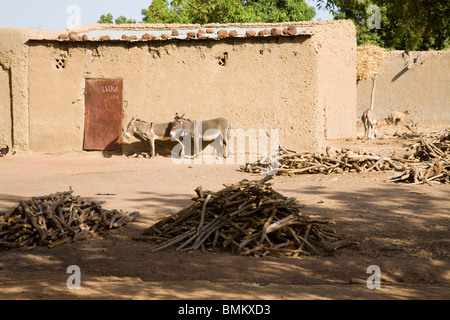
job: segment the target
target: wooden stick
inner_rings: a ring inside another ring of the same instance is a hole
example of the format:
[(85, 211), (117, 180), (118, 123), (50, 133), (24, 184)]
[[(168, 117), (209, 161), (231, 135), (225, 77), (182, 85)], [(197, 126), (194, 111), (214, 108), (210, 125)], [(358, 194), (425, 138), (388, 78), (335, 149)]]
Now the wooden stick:
[(174, 238), (170, 239), (170, 240), (163, 243), (154, 247), (149, 251), (154, 252), (155, 252), (168, 247), (170, 246), (178, 243), (187, 237), (191, 235), (195, 234), (196, 231), (195, 228), (193, 228), (188, 231), (182, 234), (181, 234)]
[(275, 208), (273, 209), (271, 214), (264, 224), (263, 227), (263, 229), (259, 242), (260, 245), (263, 241), (263, 240), (267, 233), (267, 230), (277, 211), (277, 209)]
[(197, 238), (199, 235), (204, 222), (205, 212), (207, 204), (211, 197), (211, 194), (208, 194), (202, 206), (202, 208), (200, 218), (200, 222), (197, 231)]
[(389, 151), (386, 151), (371, 167), (366, 170), (368, 172), (370, 171), (382, 162), (387, 155)]
[(29, 208), (25, 201), (21, 200), (20, 203), (21, 206), (25, 212), (29, 220), (33, 226), (37, 231), (39, 235), (40, 239), (41, 242), (45, 244), (47, 243), (46, 236), (46, 234), (44, 230), (38, 224), (35, 217)]

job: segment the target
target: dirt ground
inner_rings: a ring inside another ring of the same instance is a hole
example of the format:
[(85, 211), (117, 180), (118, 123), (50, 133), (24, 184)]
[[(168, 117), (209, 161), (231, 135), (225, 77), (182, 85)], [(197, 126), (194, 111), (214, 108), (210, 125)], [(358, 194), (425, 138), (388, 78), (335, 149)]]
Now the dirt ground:
[[(0, 159), (0, 214), (17, 205), (20, 199), (68, 190), (71, 185), (75, 194), (88, 199), (106, 201), (102, 207), (141, 212), (137, 221), (78, 242), (65, 244), (52, 248), (42, 247), (0, 250), (0, 299), (251, 299), (292, 299), (450, 299), (450, 185), (409, 185), (384, 182), (395, 172), (350, 173), (327, 175), (301, 175), (293, 177), (276, 176), (273, 180), (274, 189), (287, 196), (295, 196), (305, 204), (303, 213), (335, 218), (335, 229), (340, 236), (353, 239), (357, 244), (341, 249), (333, 256), (303, 256), (299, 258), (265, 257), (245, 257), (225, 252), (212, 251), (178, 252), (171, 248), (153, 253), (149, 251), (155, 243), (133, 240), (158, 219), (176, 212), (191, 203), (195, 187), (202, 185), (204, 189), (219, 190), (225, 184), (234, 183), (243, 179), (261, 179), (237, 170), (240, 164), (174, 164), (170, 158), (161, 156), (153, 159), (137, 158), (93, 152), (77, 152), (65, 155), (22, 153), (10, 154)], [(369, 142), (359, 140), (337, 141), (331, 146), (373, 150), (380, 154), (387, 150), (403, 151), (406, 140), (386, 138)], [(371, 275), (365, 272), (371, 264), (380, 267), (382, 281), (381, 289), (368, 289), (364, 281)], [(67, 289), (66, 282), (70, 274), (66, 273), (69, 265), (79, 265), (81, 273), (81, 289)], [(361, 279), (363, 283), (350, 284), (350, 279)]]

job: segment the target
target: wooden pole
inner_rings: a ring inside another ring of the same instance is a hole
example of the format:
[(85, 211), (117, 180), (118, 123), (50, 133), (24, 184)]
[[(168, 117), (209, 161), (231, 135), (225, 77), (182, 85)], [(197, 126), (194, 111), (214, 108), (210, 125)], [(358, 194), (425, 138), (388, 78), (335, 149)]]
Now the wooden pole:
[(373, 110), (374, 106), (375, 86), (376, 88), (376, 74), (374, 74), (372, 78), (373, 82), (371, 93), (371, 97), (370, 110)]

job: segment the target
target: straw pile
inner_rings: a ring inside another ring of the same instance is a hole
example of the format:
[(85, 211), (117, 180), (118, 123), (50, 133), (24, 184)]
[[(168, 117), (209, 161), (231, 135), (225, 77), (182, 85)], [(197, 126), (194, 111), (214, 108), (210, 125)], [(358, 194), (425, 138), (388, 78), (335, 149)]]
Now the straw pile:
[(373, 79), (376, 75), (380, 73), (384, 53), (384, 49), (380, 47), (373, 45), (364, 45), (362, 46), (358, 46), (357, 51), (357, 81), (360, 81), (369, 79)]

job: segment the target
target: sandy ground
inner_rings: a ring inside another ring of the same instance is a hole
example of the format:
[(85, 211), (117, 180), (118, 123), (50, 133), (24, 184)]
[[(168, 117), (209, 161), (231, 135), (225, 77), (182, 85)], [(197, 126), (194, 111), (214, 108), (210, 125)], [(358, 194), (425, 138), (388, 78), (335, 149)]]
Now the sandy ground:
[[(78, 242), (64, 244), (51, 249), (42, 247), (0, 250), (0, 299), (286, 299), (450, 299), (450, 219), (450, 185), (409, 185), (384, 182), (393, 172), (376, 172), (363, 174), (303, 175), (292, 177), (277, 176), (273, 179), (274, 189), (287, 196), (295, 196), (305, 204), (303, 214), (315, 214), (336, 219), (335, 229), (340, 236), (353, 239), (359, 244), (340, 249), (334, 256), (305, 256), (298, 258), (266, 257), (244, 257), (225, 252), (210, 251), (180, 252), (170, 249), (152, 253), (153, 243), (133, 240), (158, 219), (176, 212), (191, 203), (195, 187), (202, 185), (204, 189), (219, 190), (223, 185), (246, 179), (262, 178), (238, 171), (239, 165), (173, 164), (170, 158), (161, 156), (153, 159), (137, 158), (93, 152), (84, 152), (67, 155), (19, 153), (0, 158), (0, 214), (17, 205), (20, 199), (68, 190), (71, 185), (75, 194), (88, 199), (106, 201), (102, 207), (127, 211), (139, 210), (140, 216), (136, 222)], [(381, 153), (386, 150), (402, 149), (402, 139), (384, 139), (366, 143), (360, 140), (335, 142), (340, 146), (375, 149)], [(380, 266), (382, 282), (381, 289), (369, 290), (365, 284), (349, 284), (352, 278), (365, 280), (371, 275), (365, 272), (370, 265)], [(69, 265), (78, 265), (81, 271), (81, 289), (68, 289), (66, 282), (69, 276), (66, 272)]]

